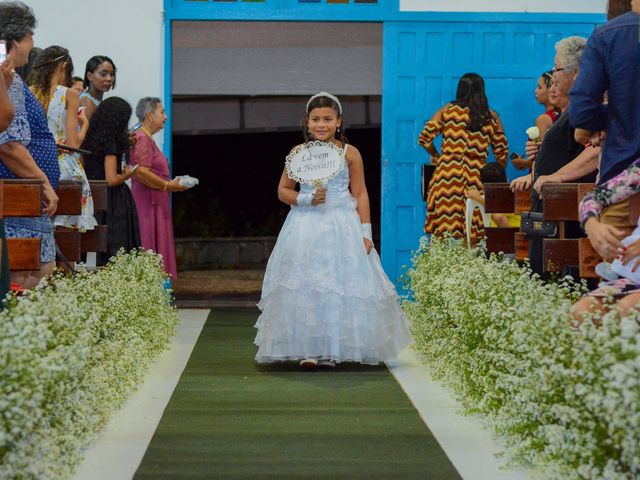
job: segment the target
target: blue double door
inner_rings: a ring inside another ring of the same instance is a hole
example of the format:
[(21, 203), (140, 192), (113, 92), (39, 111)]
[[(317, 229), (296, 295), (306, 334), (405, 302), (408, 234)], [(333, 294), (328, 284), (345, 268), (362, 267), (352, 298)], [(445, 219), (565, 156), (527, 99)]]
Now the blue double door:
[[(430, 160), (425, 150), (416, 143), (423, 125), (442, 105), (454, 99), (458, 80), (465, 73), (474, 72), (484, 76), (490, 106), (502, 117), (511, 152), (524, 153), (525, 131), (542, 111), (542, 107), (535, 102), (534, 91), (541, 73), (552, 68), (556, 41), (571, 35), (588, 36), (596, 26), (592, 23), (464, 22), (385, 22), (383, 42), (382, 157), (382, 221), (381, 236), (383, 265), (391, 280), (397, 283), (405, 268), (410, 266), (411, 253), (418, 248), (424, 225), (426, 206), (422, 200), (420, 176), (422, 165)], [(519, 173), (509, 165), (508, 173), (511, 178)]]

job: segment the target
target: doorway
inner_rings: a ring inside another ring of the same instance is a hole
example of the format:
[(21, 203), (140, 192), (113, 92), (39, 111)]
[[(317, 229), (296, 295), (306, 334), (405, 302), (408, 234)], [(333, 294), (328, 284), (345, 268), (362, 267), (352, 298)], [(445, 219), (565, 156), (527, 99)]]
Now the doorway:
[(290, 208), (277, 200), (277, 186), (286, 156), (291, 148), (302, 141), (301, 121), (308, 96), (324, 89), (341, 97), (349, 141), (363, 153), (375, 238), (379, 238), (380, 212), (382, 25), (374, 23), (252, 22), (173, 22), (172, 35), (172, 114), (173, 171), (175, 175), (188, 174), (201, 179), (198, 188), (173, 196), (173, 212), (179, 270), (263, 270), (276, 236)]

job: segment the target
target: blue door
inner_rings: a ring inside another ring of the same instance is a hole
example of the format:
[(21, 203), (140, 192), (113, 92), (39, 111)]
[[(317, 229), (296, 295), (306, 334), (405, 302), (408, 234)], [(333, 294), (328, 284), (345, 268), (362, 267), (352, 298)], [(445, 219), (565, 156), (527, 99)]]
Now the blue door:
[[(441, 106), (454, 98), (458, 80), (465, 72), (475, 72), (484, 76), (490, 105), (502, 117), (511, 152), (524, 153), (525, 131), (542, 111), (535, 101), (534, 90), (540, 74), (553, 66), (555, 42), (568, 35), (588, 36), (595, 26), (592, 22), (578, 23), (478, 22), (456, 21), (456, 16), (451, 14), (451, 21), (407, 22), (385, 22), (383, 44), (382, 159), (382, 217), (381, 240), (383, 266), (392, 281), (398, 282), (405, 266), (409, 266), (412, 252), (418, 248), (424, 225), (426, 206), (420, 196), (420, 173), (422, 164), (430, 161), (425, 150), (417, 144), (417, 139), (424, 124)], [(508, 170), (510, 179), (519, 174), (511, 165)]]

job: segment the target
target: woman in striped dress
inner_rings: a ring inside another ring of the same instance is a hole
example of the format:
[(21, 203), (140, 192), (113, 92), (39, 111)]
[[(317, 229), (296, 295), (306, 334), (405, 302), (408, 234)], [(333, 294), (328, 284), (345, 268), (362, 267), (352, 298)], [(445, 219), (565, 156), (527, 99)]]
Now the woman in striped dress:
[[(486, 164), (490, 146), (492, 147), (496, 161), (505, 167), (508, 155), (508, 146), (503, 127), (498, 114), (489, 108), (482, 77), (474, 73), (467, 73), (459, 81), (455, 100), (441, 108), (425, 125), (418, 142), (431, 156), (431, 163), (437, 165), (434, 174), (429, 184), (427, 204), (427, 216), (424, 231), (439, 236), (449, 233), (458, 238), (465, 238), (465, 191), (472, 188), (482, 191), (482, 184), (480, 178), (480, 169)], [(471, 236), (472, 242), (476, 242), (483, 237), (482, 215), (477, 210), (473, 218)], [(442, 135), (441, 154), (437, 151), (433, 143), (436, 137)]]

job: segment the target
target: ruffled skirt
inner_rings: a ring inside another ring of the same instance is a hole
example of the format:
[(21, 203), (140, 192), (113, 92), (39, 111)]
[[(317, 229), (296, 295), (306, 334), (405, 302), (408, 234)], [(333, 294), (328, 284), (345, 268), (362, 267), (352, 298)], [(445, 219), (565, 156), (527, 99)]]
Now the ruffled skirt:
[(255, 343), (259, 348), (255, 359), (261, 363), (309, 358), (328, 359), (340, 362), (348, 361), (373, 364), (393, 358), (411, 342), (407, 319), (399, 304), (395, 289), (384, 273), (376, 250), (367, 255), (363, 243), (360, 222), (353, 199), (315, 207), (293, 207), (284, 224), (267, 266), (259, 308), (262, 312), (255, 325), (258, 330)]

